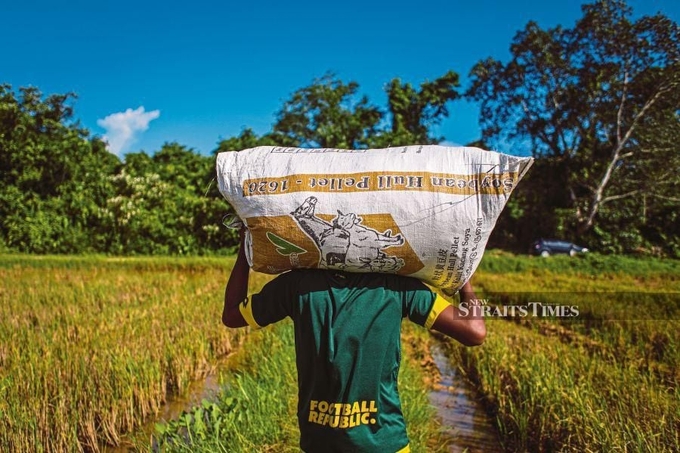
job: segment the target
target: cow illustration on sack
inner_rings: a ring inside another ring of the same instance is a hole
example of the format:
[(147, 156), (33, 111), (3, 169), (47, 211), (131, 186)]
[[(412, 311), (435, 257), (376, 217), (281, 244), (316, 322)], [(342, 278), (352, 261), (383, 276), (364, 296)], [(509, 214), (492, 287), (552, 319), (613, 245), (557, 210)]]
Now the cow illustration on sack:
[(345, 214), (339, 211), (331, 223), (316, 216), (315, 209), (318, 199), (311, 195), (296, 209), (290, 213), (302, 230), (313, 240), (320, 252), (321, 256), (319, 267), (370, 272), (396, 272), (405, 264), (402, 258), (386, 255), (382, 250), (389, 247), (400, 246), (404, 243), (404, 239), (400, 233), (392, 237), (392, 230), (387, 230), (381, 233), (362, 224), (363, 219), (354, 213)]

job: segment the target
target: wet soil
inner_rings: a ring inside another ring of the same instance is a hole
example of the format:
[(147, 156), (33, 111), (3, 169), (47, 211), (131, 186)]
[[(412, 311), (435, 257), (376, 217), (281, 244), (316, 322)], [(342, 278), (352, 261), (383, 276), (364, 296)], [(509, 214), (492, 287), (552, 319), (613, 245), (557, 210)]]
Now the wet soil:
[(449, 451), (453, 453), (474, 453), (481, 452), (486, 453), (503, 452), (493, 420), (488, 415), (471, 385), (450, 363), (441, 344), (434, 342), (431, 351), (432, 357), (439, 371), (440, 377), (439, 382), (435, 384), (434, 389), (430, 394), (430, 402), (436, 407), (438, 415), (451, 442)]

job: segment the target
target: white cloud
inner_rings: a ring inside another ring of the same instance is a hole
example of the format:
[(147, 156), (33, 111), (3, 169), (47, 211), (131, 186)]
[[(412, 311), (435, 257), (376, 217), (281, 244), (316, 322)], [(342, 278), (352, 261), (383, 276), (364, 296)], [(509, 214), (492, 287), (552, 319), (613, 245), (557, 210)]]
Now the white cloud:
[(150, 122), (160, 116), (160, 110), (154, 110), (146, 113), (143, 106), (133, 110), (129, 108), (124, 112), (120, 112), (111, 114), (102, 119), (97, 120), (97, 124), (106, 130), (103, 140), (107, 143), (109, 151), (119, 156), (123, 153), (127, 151), (129, 146), (138, 138), (140, 133), (148, 130)]

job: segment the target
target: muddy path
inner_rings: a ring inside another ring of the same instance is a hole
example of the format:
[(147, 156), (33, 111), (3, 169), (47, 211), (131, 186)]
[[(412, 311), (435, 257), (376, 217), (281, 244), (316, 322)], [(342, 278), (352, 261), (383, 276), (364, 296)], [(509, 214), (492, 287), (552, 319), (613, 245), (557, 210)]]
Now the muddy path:
[(434, 341), (431, 347), (432, 357), (439, 371), (440, 378), (430, 395), (430, 401), (435, 408), (447, 435), (451, 441), (449, 451), (453, 453), (466, 452), (471, 453), (482, 452), (486, 453), (503, 452), (497, 431), (493, 421), (487, 414), (474, 389), (452, 365), (445, 353), (444, 347), (438, 342)]
[[(435, 408), (449, 442), (449, 451), (453, 453), (473, 453), (478, 452), (491, 453), (503, 451), (493, 421), (487, 414), (474, 389), (452, 365), (446, 355), (444, 346), (435, 339), (430, 346), (431, 357), (438, 371), (439, 378), (429, 396), (430, 402)], [(146, 439), (150, 442), (155, 429), (155, 424), (177, 419), (182, 413), (200, 405), (204, 399), (211, 400), (216, 398), (221, 389), (220, 374), (233, 366), (234, 357), (230, 356), (218, 363), (213, 372), (202, 379), (191, 383), (184, 397), (174, 397), (165, 404), (156, 416), (133, 434), (124, 439), (119, 447), (103, 446), (102, 450), (106, 453), (126, 453), (134, 450), (134, 442), (131, 438)]]

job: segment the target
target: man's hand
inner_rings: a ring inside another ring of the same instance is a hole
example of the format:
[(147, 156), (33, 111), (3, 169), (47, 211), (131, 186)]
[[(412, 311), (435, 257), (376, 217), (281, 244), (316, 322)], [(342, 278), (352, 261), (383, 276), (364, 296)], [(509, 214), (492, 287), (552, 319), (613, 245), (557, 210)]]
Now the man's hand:
[(479, 300), (476, 295), (469, 280), (461, 287), (459, 291), (460, 299), (461, 303), (465, 303), (469, 306), (474, 305), (479, 305)]
[[(458, 307), (452, 305), (444, 310), (437, 318), (433, 324), (432, 328), (454, 339), (467, 346), (474, 346), (483, 344), (486, 335), (486, 330), (484, 318), (480, 316), (476, 316), (473, 310), (468, 311), (467, 316), (463, 316)], [(476, 305), (477, 298), (471, 285), (469, 279), (459, 291), (461, 303), (465, 303), (469, 305)]]
[(226, 286), (222, 321), (227, 327), (243, 327), (248, 324), (243, 317), (239, 309), (239, 304), (246, 299), (248, 293), (249, 271), (249, 266), (245, 254), (245, 234), (246, 230), (244, 226), (239, 232), (240, 242), (238, 254)]

